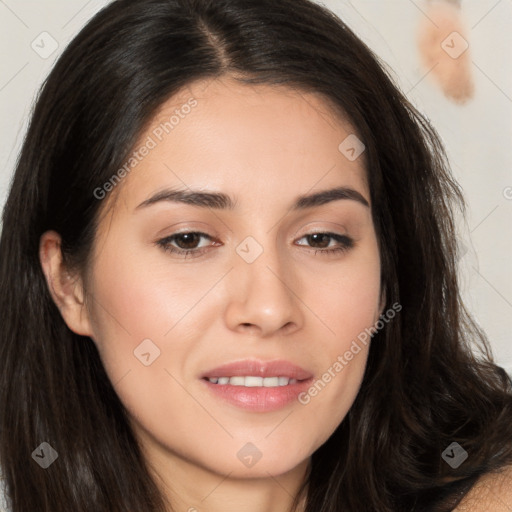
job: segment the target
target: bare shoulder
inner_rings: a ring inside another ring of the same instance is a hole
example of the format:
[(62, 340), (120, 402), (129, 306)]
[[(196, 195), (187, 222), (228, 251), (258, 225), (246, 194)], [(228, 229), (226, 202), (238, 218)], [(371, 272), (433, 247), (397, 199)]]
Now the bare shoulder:
[(512, 512), (512, 465), (504, 468), (499, 472), (486, 474), (479, 479), (453, 512)]

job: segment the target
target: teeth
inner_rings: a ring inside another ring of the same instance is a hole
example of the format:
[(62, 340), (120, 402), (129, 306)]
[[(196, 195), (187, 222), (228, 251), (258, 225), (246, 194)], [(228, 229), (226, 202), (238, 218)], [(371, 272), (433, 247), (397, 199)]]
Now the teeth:
[(270, 377), (268, 378), (264, 378), (263, 381), (263, 386), (266, 387), (275, 387), (279, 386), (279, 378), (277, 377)]
[[(264, 379), (261, 377), (246, 376), (248, 377), (245, 377), (245, 381), (244, 385), (247, 387), (259, 387), (263, 386), (263, 381)], [(230, 381), (231, 383), (231, 378)]]
[(284, 386), (288, 384), (288, 379), (285, 377), (280, 377), (279, 376), (278, 381), (279, 386)]
[(283, 376), (277, 377), (268, 377), (264, 378), (257, 376), (235, 376), (231, 377), (223, 377), (215, 378), (217, 377), (208, 378), (209, 382), (221, 385), (227, 385), (251, 387), (279, 387), (297, 383), (297, 379), (292, 379)]

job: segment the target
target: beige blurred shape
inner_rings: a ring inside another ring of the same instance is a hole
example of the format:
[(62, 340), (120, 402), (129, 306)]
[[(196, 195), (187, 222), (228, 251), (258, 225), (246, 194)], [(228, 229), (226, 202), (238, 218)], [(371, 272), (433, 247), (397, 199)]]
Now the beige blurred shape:
[(418, 46), (423, 66), (428, 70), (432, 69), (429, 75), (441, 88), (445, 96), (450, 100), (458, 104), (464, 104), (473, 98), (474, 90), (470, 53), (470, 44), (467, 29), (463, 17), (460, 1), (454, 0), (431, 0), (426, 2), (424, 11), (427, 16), (422, 16), (418, 30)]

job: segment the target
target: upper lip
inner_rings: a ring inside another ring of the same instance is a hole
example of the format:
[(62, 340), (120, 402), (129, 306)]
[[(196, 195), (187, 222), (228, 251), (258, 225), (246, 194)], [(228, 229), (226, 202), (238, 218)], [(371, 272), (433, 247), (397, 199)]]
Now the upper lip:
[(200, 378), (230, 377), (235, 376), (247, 376), (274, 377), (287, 377), (291, 379), (304, 380), (314, 377), (312, 373), (288, 361), (282, 360), (263, 361), (254, 359), (248, 359), (229, 363), (210, 369), (202, 374)]

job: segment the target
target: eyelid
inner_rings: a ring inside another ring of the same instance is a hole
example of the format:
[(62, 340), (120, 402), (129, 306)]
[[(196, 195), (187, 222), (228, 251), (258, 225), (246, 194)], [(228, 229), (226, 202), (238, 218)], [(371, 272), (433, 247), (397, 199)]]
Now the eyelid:
[[(209, 234), (206, 232), (214, 232), (215, 230), (211, 228), (211, 224), (205, 222), (199, 221), (183, 221), (179, 222), (176, 222), (166, 226), (165, 228), (158, 231), (154, 236), (159, 239), (164, 238), (183, 233), (200, 233)], [(212, 234), (211, 237), (216, 236)]]
[[(339, 231), (340, 230), (347, 234), (348, 230), (345, 224), (338, 222), (328, 221), (319, 219), (317, 220), (313, 220), (301, 225), (294, 233), (293, 236), (296, 237), (298, 232), (305, 229), (306, 233), (304, 234), (308, 234), (312, 232), (321, 232), (323, 233), (330, 232), (333, 230)], [(330, 225), (334, 227), (325, 227)], [(315, 224), (315, 226), (311, 227), (312, 224)]]
[[(293, 235), (293, 240), (296, 240), (312, 234), (324, 234), (342, 237), (346, 237), (356, 241), (358, 237), (354, 237), (345, 226), (339, 223), (331, 222), (319, 221), (323, 224), (320, 226), (307, 227), (312, 223), (310, 222), (305, 225), (301, 226), (301, 228), (297, 229)], [(326, 224), (331, 224), (335, 227), (326, 227)], [(297, 234), (303, 231), (302, 236)]]

